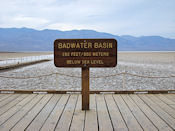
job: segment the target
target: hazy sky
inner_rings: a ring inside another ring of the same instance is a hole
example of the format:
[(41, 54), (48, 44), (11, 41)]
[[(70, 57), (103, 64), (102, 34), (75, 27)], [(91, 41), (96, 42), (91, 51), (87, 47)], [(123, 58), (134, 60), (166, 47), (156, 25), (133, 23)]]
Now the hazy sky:
[(111, 33), (117, 35), (131, 35), (135, 36), (152, 35), (158, 35), (171, 38), (175, 38), (175, 0), (0, 0), (0, 28), (13, 27), (27, 27), (37, 29), (55, 29), (62, 30), (85, 29), (92, 29), (97, 31)]

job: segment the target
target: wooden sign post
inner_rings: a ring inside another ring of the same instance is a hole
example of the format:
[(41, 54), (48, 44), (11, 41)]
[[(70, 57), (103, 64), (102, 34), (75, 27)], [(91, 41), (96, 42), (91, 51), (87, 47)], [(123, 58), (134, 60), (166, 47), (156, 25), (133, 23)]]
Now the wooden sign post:
[(82, 69), (82, 110), (89, 110), (89, 76), (90, 78), (89, 71), (90, 67), (115, 67), (117, 64), (117, 41), (114, 39), (56, 39), (54, 43), (54, 63), (56, 67), (81, 67)]
[(82, 70), (82, 110), (89, 110), (89, 91), (90, 93), (89, 88), (89, 68), (87, 67), (83, 67)]

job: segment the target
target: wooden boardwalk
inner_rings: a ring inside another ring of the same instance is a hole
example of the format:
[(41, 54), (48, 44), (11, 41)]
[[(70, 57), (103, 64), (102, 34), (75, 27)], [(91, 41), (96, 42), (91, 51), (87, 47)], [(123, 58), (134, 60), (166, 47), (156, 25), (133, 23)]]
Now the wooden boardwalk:
[(81, 95), (75, 93), (73, 94), (0, 94), (0, 131), (6, 131), (10, 130), (15, 131), (21, 131), (25, 130), (30, 131), (50, 131), (54, 130), (65, 131), (69, 130), (74, 131), (114, 131), (112, 130), (119, 131), (140, 131), (145, 130), (154, 131), (158, 130), (165, 131), (171, 131), (175, 130), (175, 94), (90, 94), (90, 111), (81, 111)]

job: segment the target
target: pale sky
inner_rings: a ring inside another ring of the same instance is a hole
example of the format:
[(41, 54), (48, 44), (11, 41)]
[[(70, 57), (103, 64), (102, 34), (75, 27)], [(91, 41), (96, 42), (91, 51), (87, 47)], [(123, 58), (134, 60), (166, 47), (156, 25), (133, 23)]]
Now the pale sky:
[(15, 27), (19, 28), (24, 27), (32, 28), (41, 30), (44, 29), (53, 29), (65, 31), (66, 30), (77, 30), (84, 29), (95, 30), (101, 32), (105, 32), (110, 33), (116, 35), (125, 35), (142, 36), (159, 35), (165, 37), (171, 38), (175, 38), (175, 0), (0, 0), (0, 28)]

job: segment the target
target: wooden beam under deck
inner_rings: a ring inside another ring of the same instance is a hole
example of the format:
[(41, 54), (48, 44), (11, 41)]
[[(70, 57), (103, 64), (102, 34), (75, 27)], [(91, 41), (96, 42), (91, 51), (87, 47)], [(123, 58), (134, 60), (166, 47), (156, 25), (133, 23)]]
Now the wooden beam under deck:
[[(168, 94), (172, 93), (171, 94), (175, 93), (175, 90), (92, 90), (91, 89), (90, 94), (96, 94), (107, 93), (122, 94), (135, 94), (139, 93), (146, 94)], [(75, 93), (81, 93), (81, 90), (29, 90), (23, 89), (25, 90), (8, 89), (0, 89), (0, 93), (17, 93), (21, 94), (28, 93), (26, 94), (39, 93), (55, 94), (60, 94)]]

